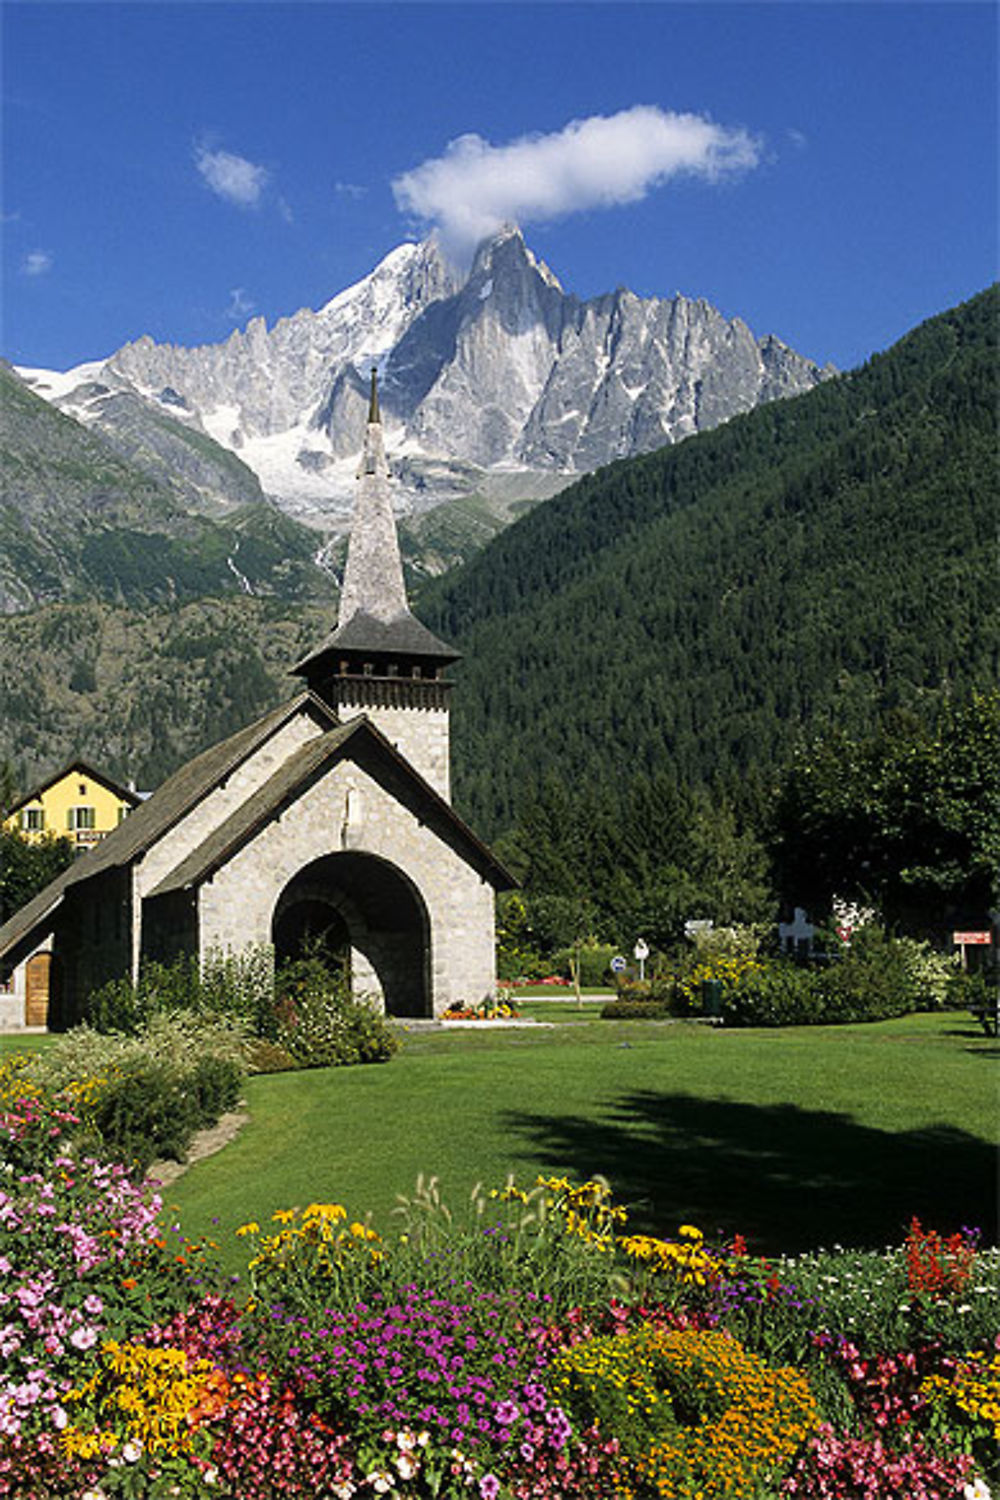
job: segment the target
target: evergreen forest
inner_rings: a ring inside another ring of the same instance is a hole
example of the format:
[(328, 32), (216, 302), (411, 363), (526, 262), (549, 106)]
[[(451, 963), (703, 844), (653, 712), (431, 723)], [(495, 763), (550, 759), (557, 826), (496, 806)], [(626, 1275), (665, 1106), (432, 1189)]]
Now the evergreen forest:
[(507, 529), (467, 565), (424, 589), (418, 611), (431, 628), (460, 647), (453, 729), (456, 801), (472, 822), (491, 838), (512, 824), (528, 790), (553, 773), (570, 786), (590, 782), (617, 787), (637, 776), (666, 775), (680, 785), (714, 788), (740, 800), (750, 784), (764, 793), (801, 738), (835, 727), (852, 735), (873, 730), (886, 712), (902, 707), (929, 718), (942, 703), (996, 683), (1000, 642), (996, 560), (998, 288), (922, 325), (883, 356), (798, 398), (770, 404), (675, 446), (598, 471)]

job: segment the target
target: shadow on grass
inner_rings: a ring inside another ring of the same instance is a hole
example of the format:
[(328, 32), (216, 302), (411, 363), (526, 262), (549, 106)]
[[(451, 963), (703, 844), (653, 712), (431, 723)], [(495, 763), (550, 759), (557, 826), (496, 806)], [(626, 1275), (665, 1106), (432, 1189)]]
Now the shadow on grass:
[(841, 1245), (872, 1248), (900, 1242), (912, 1217), (947, 1233), (964, 1224), (981, 1226), (985, 1242), (997, 1243), (997, 1158), (988, 1144), (955, 1128), (941, 1126), (893, 1134), (863, 1126), (840, 1114), (807, 1111), (792, 1105), (765, 1106), (643, 1091), (623, 1096), (600, 1119), (508, 1112), (505, 1127), (529, 1145), (540, 1167), (559, 1160), (578, 1181), (599, 1172), (612, 1182), (617, 1200), (630, 1205), (629, 1227), (672, 1236), (681, 1223), (692, 1222), (711, 1236), (742, 1232), (756, 1251), (772, 1254)]

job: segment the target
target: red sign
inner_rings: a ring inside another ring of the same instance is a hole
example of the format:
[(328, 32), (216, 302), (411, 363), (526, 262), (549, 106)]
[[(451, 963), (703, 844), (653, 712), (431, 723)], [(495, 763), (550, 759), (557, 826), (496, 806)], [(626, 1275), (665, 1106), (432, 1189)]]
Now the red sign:
[(991, 945), (991, 932), (985, 932), (954, 932), (953, 937), (954, 944), (966, 946), (971, 945)]
[(850, 942), (853, 930), (852, 926), (842, 925), (835, 928), (839, 937), (845, 944)]

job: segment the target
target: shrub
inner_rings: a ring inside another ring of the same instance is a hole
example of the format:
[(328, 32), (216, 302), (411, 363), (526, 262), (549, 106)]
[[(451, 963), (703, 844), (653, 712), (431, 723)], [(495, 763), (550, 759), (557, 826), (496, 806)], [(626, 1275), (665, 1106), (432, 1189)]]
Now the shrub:
[(387, 1061), (398, 1049), (398, 1040), (382, 1016), (369, 1001), (352, 998), (345, 974), (332, 974), (319, 957), (311, 955), (286, 965), (276, 979), (276, 1025), (273, 1039), (302, 1065), (309, 1067), (341, 1066)]
[(297, 1070), (302, 1066), (290, 1051), (276, 1043), (260, 1037), (249, 1039), (245, 1046), (244, 1053), (249, 1071), (253, 1074), (268, 1074)]
[(144, 1171), (159, 1157), (181, 1160), (200, 1120), (196, 1101), (184, 1078), (165, 1063), (137, 1059), (127, 1065), (104, 1085), (91, 1111), (90, 1120), (94, 1146), (101, 1153)]
[(51, 1096), (72, 1101), (88, 1148), (109, 1158), (128, 1161), (144, 1171), (158, 1156), (181, 1159), (194, 1133), (234, 1106), (240, 1095), (245, 1069), (242, 1034), (226, 1022), (185, 1014), (155, 1016), (140, 1035), (102, 1034), (85, 1026), (73, 1029), (33, 1063), (33, 1077)]
[(201, 1009), (201, 976), (197, 957), (181, 956), (168, 966), (154, 962), (144, 964), (135, 983), (129, 976), (111, 980), (88, 996), (83, 1005), (83, 1020), (99, 1032), (135, 1035), (158, 1013)]
[(862, 928), (840, 960), (824, 970), (808, 970), (788, 960), (778, 959), (748, 968), (724, 997), (722, 1009), (724, 1023), (731, 1026), (768, 1026), (853, 1023), (881, 1020), (902, 1015), (917, 1008), (927, 993), (920, 964), (914, 962), (914, 944), (889, 938), (874, 926)]
[(191, 1012), (228, 1018), (252, 1032), (262, 1033), (272, 1012), (274, 971), (273, 949), (268, 945), (249, 945), (238, 953), (211, 951), (201, 964), (196, 956), (181, 955), (168, 965), (156, 962), (143, 963), (137, 983), (128, 976), (112, 980), (89, 995), (84, 1004), (83, 1019), (99, 1032), (135, 1035), (158, 1015)]
[(912, 992), (915, 1006), (921, 1009), (943, 1009), (946, 1003), (950, 981), (959, 970), (959, 954), (942, 954), (934, 951), (929, 942), (906, 937), (895, 939), (895, 948)]
[(949, 1010), (968, 1010), (995, 1009), (997, 1004), (997, 980), (987, 974), (958, 971), (949, 976), (945, 992), (944, 1005)]
[(820, 974), (817, 981), (824, 1021), (830, 1023), (852, 1023), (879, 1020), (902, 1015), (917, 1008), (920, 990), (913, 977), (901, 944), (888, 937), (872, 924), (856, 933), (849, 950), (841, 960)]
[(824, 1019), (815, 973), (786, 960), (775, 960), (745, 972), (733, 988), (724, 993), (722, 1004), (722, 1018), (726, 1026), (778, 1026), (812, 1024)]
[(655, 1020), (662, 1019), (670, 1015), (670, 1007), (660, 1000), (624, 997), (604, 1003), (600, 1013), (602, 1019), (617, 1020)]

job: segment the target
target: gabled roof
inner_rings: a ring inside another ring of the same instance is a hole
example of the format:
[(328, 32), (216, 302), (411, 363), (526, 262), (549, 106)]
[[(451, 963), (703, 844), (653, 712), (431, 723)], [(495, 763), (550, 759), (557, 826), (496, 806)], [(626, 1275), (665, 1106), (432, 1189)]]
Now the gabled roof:
[(361, 715), (302, 746), (277, 769), (267, 782), (218, 827), (172, 871), (165, 876), (150, 895), (155, 897), (197, 886), (213, 876), (240, 848), (324, 773), (333, 762), (350, 754), (356, 758), (363, 747), (379, 756), (397, 779), (404, 778), (410, 793), (421, 805), (421, 817), (430, 826), (436, 822), (440, 830), (448, 835), (467, 862), (499, 890), (517, 884), (484, 843), (366, 716)]
[(10, 817), (29, 803), (38, 799), (53, 786), (72, 773), (79, 773), (98, 783), (119, 799), (134, 808), (140, 804), (142, 799), (136, 792), (121, 785), (108, 775), (80, 757), (68, 761), (22, 797), (8, 809), (4, 816)]
[[(31, 949), (20, 955), (14, 955), (14, 951), (30, 937), (61, 904), (66, 889), (77, 866), (83, 863), (88, 856), (84, 856), (67, 869), (63, 871), (40, 892), (21, 908), (0, 927), (0, 960), (8, 959), (8, 955), (13, 955), (15, 963)], [(44, 934), (39, 931), (32, 946), (36, 946)]]
[(117, 827), (0, 927), (0, 958), (53, 911), (69, 888), (109, 869), (128, 865), (154, 844), (295, 715), (307, 709), (326, 727), (338, 723), (332, 711), (309, 691), (303, 691), (220, 743), (209, 748), (177, 771)]
[(159, 787), (156, 792), (76, 865), (76, 880), (88, 879), (103, 869), (128, 864), (145, 852), (184, 817), (218, 785), (223, 782), (268, 739), (301, 711), (308, 708), (326, 725), (335, 725), (337, 721), (332, 711), (309, 691), (305, 691), (203, 752), (178, 770)]

